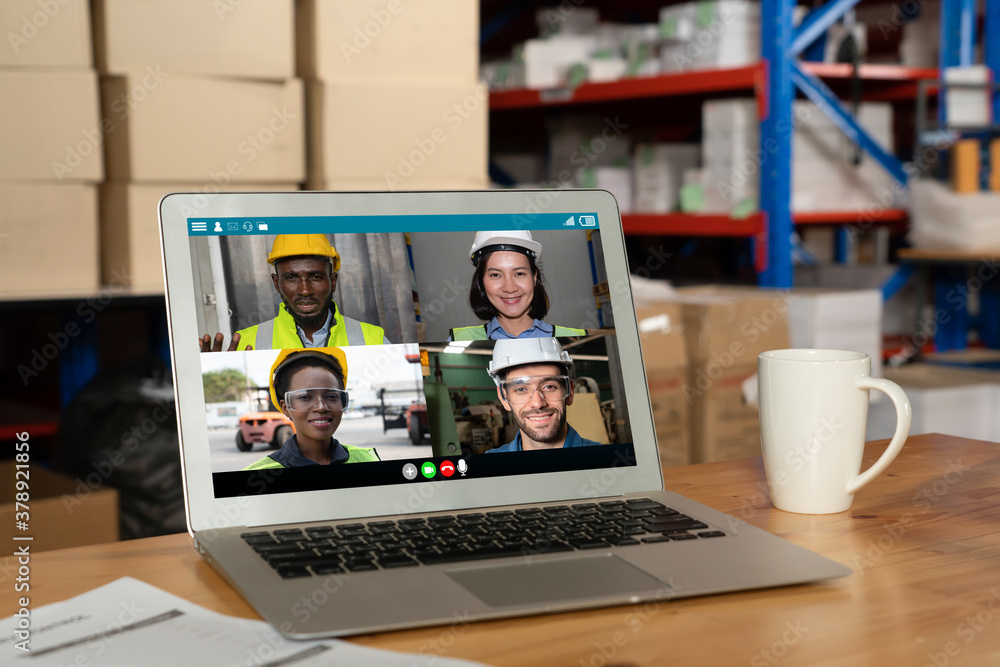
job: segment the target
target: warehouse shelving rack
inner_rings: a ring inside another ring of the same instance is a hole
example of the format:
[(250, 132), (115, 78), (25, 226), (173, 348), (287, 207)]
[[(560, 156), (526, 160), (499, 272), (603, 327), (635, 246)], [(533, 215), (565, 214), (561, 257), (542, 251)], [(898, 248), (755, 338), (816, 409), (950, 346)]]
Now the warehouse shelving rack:
[[(762, 56), (759, 63), (741, 68), (677, 73), (605, 83), (585, 83), (573, 89), (491, 91), (490, 111), (498, 114), (510, 110), (580, 105), (605, 102), (752, 91), (757, 99), (761, 117), (760, 148), (770, 147), (768, 167), (762, 170), (760, 211), (741, 220), (722, 215), (676, 214), (654, 215), (640, 214), (622, 215), (626, 234), (748, 237), (754, 239), (754, 262), (760, 286), (790, 288), (793, 282), (792, 237), (795, 225), (812, 224), (841, 225), (905, 225), (907, 212), (888, 208), (870, 211), (792, 213), (791, 208), (791, 134), (794, 99), (798, 90), (827, 114), (842, 132), (885, 168), (902, 188), (909, 177), (900, 160), (880, 147), (853, 118), (827, 84), (850, 79), (853, 73), (851, 65), (802, 62), (797, 58), (860, 0), (834, 0), (811, 12), (796, 29), (792, 22), (795, 0), (762, 0)], [(871, 101), (916, 100), (919, 81), (937, 81), (940, 69), (868, 64), (860, 66), (858, 74), (865, 85), (864, 99)], [(941, 67), (971, 63), (975, 40), (975, 0), (942, 0)], [(986, 0), (984, 39), (987, 66), (1000, 73), (1000, 0)], [(994, 98), (994, 115), (1000, 108), (1000, 92)], [(843, 249), (846, 233), (841, 231), (838, 246)]]

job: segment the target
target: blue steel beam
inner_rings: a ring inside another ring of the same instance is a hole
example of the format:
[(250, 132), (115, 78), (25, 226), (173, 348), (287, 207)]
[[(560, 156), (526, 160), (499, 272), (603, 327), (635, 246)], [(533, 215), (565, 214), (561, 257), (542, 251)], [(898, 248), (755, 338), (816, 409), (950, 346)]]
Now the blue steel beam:
[(795, 0), (762, 0), (762, 58), (765, 62), (767, 75), (766, 108), (760, 131), (761, 155), (760, 204), (766, 218), (767, 266), (758, 276), (759, 285), (768, 287), (791, 288), (793, 279), (792, 256), (791, 174), (794, 88), (792, 81), (792, 60), (786, 54), (787, 45), (791, 44), (794, 32), (792, 22)]
[(857, 4), (861, 0), (834, 0), (812, 11), (804, 20), (796, 31), (790, 47), (787, 52), (789, 57), (794, 57), (800, 54)]
[(906, 185), (908, 177), (900, 160), (883, 149), (852, 116), (823, 82), (811, 74), (803, 70), (796, 64), (790, 62), (791, 76), (794, 83), (820, 110), (824, 112), (851, 141), (858, 145), (890, 173), (894, 179), (902, 185)]

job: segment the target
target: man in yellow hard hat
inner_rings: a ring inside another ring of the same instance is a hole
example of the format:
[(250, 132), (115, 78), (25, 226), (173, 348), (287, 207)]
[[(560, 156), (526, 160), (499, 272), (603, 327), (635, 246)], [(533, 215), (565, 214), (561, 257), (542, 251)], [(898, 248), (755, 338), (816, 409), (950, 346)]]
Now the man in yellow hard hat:
[[(346, 317), (341, 313), (333, 299), (340, 267), (340, 255), (323, 234), (292, 234), (276, 236), (267, 261), (273, 267), (272, 282), (282, 301), (276, 318), (236, 331), (228, 350), (308, 348), (331, 346), (389, 344), (381, 327)], [(207, 333), (200, 341), (202, 351), (221, 351), (222, 335), (218, 333), (213, 341)]]

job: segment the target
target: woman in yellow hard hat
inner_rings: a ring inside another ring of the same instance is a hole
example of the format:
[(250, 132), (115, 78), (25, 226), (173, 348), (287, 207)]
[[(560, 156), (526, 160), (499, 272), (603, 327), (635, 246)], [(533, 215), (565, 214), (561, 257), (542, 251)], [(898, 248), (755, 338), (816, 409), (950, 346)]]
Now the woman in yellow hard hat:
[(528, 338), (585, 335), (586, 330), (552, 325), (542, 320), (548, 311), (548, 300), (541, 271), (537, 264), (542, 252), (542, 245), (533, 239), (530, 231), (486, 231), (477, 233), (470, 251), (469, 259), (476, 268), (470, 291), (470, 305), (475, 315), (488, 323), (451, 329), (450, 340), (466, 340)]
[(329, 348), (287, 349), (280, 352), (271, 368), (270, 389), (272, 402), (293, 422), (295, 433), (276, 451), (245, 468), (251, 470), (376, 461), (380, 460), (374, 448), (361, 448), (342, 444), (334, 436), (350, 399), (346, 391), (347, 361), (343, 350), (336, 347)]

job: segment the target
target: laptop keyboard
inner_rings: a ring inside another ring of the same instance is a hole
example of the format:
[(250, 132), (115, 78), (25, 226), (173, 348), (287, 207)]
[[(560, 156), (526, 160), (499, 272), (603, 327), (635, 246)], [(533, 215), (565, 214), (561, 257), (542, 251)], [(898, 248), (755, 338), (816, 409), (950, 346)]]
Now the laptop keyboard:
[(292, 578), (360, 571), (469, 561), (512, 556), (527, 556), (578, 550), (630, 546), (645, 543), (724, 537), (725, 533), (651, 499), (629, 499), (542, 507), (400, 519), (242, 533), (241, 537), (284, 578)]

